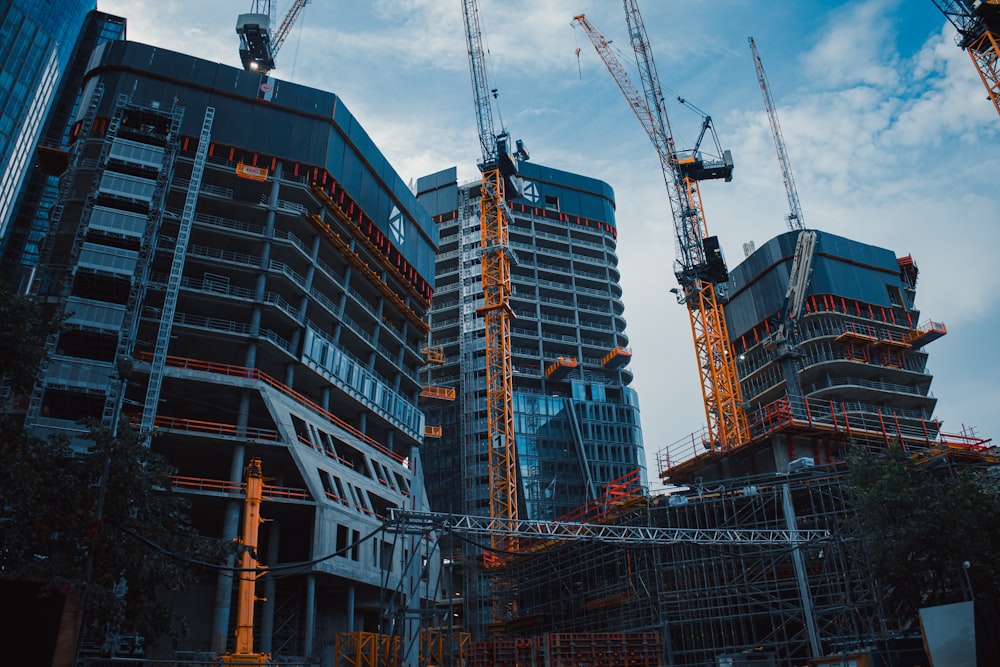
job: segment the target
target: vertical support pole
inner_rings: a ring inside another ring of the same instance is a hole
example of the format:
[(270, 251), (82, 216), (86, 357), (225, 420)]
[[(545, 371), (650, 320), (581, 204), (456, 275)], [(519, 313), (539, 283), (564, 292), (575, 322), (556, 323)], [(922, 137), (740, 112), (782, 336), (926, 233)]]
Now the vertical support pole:
[(810, 646), (811, 657), (821, 657), (821, 647), (815, 623), (813, 607), (805, 566), (803, 553), (798, 545), (798, 530), (794, 507), (791, 494), (790, 484), (786, 482), (782, 486), (782, 501), (785, 519), (786, 527), (792, 537), (794, 546), (791, 552), (796, 581), (802, 603), (802, 609)]

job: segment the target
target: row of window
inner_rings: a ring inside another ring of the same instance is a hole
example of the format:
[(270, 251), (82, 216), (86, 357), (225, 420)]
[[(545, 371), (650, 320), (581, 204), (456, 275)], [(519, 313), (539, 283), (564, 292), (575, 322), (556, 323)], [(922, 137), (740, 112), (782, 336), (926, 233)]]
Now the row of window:
[(417, 438), (422, 436), (424, 419), (422, 412), (413, 404), (377, 378), (374, 374), (352, 358), (343, 350), (324, 338), (321, 333), (308, 326), (305, 332), (305, 341), (303, 352), (304, 360), (326, 371), (330, 379), (348, 393), (357, 396), (370, 406), (386, 416), (390, 417)]

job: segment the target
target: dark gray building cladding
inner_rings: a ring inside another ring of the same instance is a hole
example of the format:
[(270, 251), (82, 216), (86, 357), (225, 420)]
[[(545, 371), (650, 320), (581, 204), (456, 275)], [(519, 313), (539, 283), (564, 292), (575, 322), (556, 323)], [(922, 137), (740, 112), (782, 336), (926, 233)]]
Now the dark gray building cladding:
[[(99, 47), (91, 61), (91, 78), (84, 84), (90, 89), (97, 84), (96, 74), (104, 86), (131, 93), (133, 99), (159, 103), (164, 108), (175, 104), (193, 109), (217, 107), (211, 140), (219, 147), (234, 148), (234, 156), (250, 165), (268, 168), (272, 159), (287, 160), (336, 175), (336, 180), (387, 237), (419, 274), (432, 282), (438, 231), (402, 179), (398, 176), (355, 117), (335, 94), (142, 44), (123, 42)], [(196, 137), (202, 120), (198, 114), (185, 114), (180, 131), (183, 136)], [(106, 95), (97, 113), (105, 115), (116, 100)], [(265, 165), (260, 156), (268, 157)]]

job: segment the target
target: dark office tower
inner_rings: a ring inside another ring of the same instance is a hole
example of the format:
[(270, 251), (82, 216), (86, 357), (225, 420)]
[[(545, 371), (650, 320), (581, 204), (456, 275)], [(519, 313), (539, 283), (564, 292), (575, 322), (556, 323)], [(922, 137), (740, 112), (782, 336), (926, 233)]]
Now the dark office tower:
[(96, 7), (94, 0), (16, 0), (0, 3), (0, 240), (5, 235), (14, 202), (26, 169), (30, 165), (36, 144), (61, 76), (69, 61), (86, 13)]
[[(611, 483), (647, 484), (637, 396), (629, 386), (633, 376), (627, 367), (630, 358), (617, 265), (613, 191), (605, 182), (528, 162), (520, 164), (524, 195), (510, 202), (511, 279), (513, 396), (521, 517), (533, 519), (554, 519), (604, 494)], [(454, 167), (418, 180), (418, 196), (439, 226), (442, 244), (436, 267), (437, 289), (431, 315), (431, 349), (441, 354), (441, 365), (429, 365), (425, 393), (429, 428), (441, 427), (440, 437), (428, 440), (423, 451), (430, 502), (436, 510), (488, 515), (486, 392), (483, 319), (476, 313), (482, 302), (479, 220), (480, 182), (458, 185)]]
[(91, 55), (96, 46), (107, 41), (125, 38), (126, 22), (123, 18), (92, 10), (87, 14), (66, 68), (61, 78), (50, 109), (45, 119), (40, 136), (24, 169), (24, 179), (15, 201), (4, 236), (0, 241), (0, 278), (17, 291), (30, 290), (30, 281), (38, 262), (38, 246), (48, 230), (48, 213), (58, 194), (58, 177), (66, 167), (71, 123), (78, 109), (81, 92), (81, 82)]
[[(43, 250), (34, 293), (65, 318), (65, 328), (49, 346), (50, 360), (26, 407), (25, 423), (37, 432), (79, 436), (79, 418), (96, 416), (113, 425), (122, 417), (156, 433), (149, 445), (180, 471), (173, 488), (191, 498), (193, 523), (214, 536), (235, 539), (243, 496), (241, 481), (249, 462), (260, 458), (265, 487), (258, 557), (272, 569), (293, 561), (302, 565), (258, 585), (259, 650), (286, 664), (333, 652), (336, 631), (376, 631), (383, 592), (402, 579), (404, 554), (419, 565), (425, 540), (403, 547), (390, 537), (367, 539), (394, 507), (427, 508), (415, 449), (424, 439), (424, 417), (417, 406), (438, 229), (354, 117), (335, 95), (144, 45), (115, 40), (99, 46), (83, 79), (83, 97), (72, 131), (73, 145)], [(167, 598), (188, 618), (190, 630), (175, 650), (218, 654), (230, 648), (236, 609), (231, 572)], [(427, 595), (421, 578), (407, 571), (414, 596)]]

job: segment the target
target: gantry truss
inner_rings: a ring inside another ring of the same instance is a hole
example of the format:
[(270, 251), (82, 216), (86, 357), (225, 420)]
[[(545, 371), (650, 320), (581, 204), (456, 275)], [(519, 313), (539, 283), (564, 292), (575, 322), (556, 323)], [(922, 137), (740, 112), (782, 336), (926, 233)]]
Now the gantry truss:
[(791, 530), (776, 528), (675, 528), (634, 525), (611, 525), (522, 519), (508, 522), (499, 522), (488, 517), (417, 511), (393, 508), (389, 526), (408, 532), (424, 533), (428, 530), (439, 530), (489, 538), (498, 535), (511, 541), (523, 542), (521, 554), (533, 552), (557, 542), (582, 540), (627, 546), (661, 546), (682, 543), (705, 545), (719, 544), (753, 546), (777, 546), (788, 547), (799, 543), (820, 542), (832, 539), (828, 530)]

